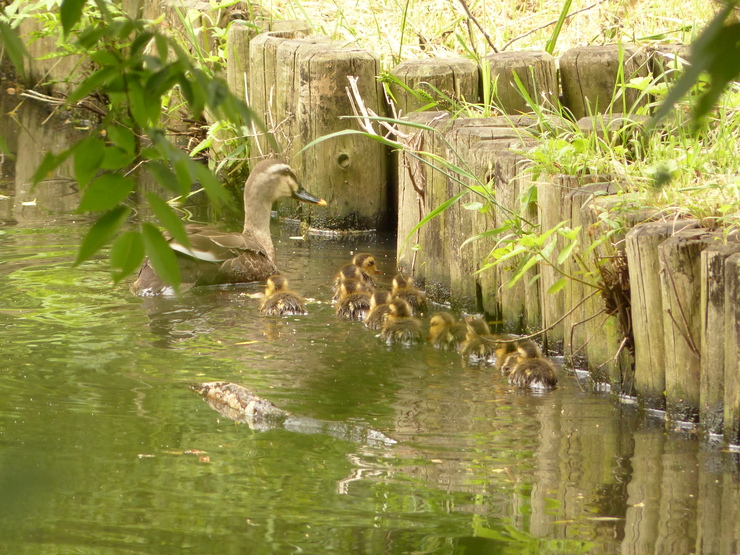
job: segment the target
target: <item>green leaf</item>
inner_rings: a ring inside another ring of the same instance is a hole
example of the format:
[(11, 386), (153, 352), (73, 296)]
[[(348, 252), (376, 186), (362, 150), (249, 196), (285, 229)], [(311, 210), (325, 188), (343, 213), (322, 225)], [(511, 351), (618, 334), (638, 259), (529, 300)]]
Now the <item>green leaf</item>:
[(69, 33), (75, 25), (81, 18), (84, 5), (87, 0), (63, 0), (60, 9), (60, 17), (65, 36), (69, 34)]
[(558, 280), (552, 285), (548, 288), (548, 294), (554, 294), (558, 292), (564, 288), (567, 283), (567, 278), (563, 277)]
[(558, 256), (557, 261), (558, 264), (563, 264), (570, 256), (573, 250), (577, 246), (577, 241), (573, 240), (567, 245), (562, 249)]
[(89, 186), (85, 189), (83, 196), (77, 211), (82, 212), (102, 211), (109, 210), (117, 206), (121, 202), (126, 199), (133, 190), (135, 185), (133, 180), (117, 174), (104, 174), (91, 182)]
[(23, 59), (25, 57), (29, 58), (31, 57), (17, 33), (11, 26), (4, 22), (0, 22), (0, 38), (7, 54), (21, 79), (25, 78)]
[(81, 100), (103, 85), (120, 76), (121, 67), (113, 66), (107, 66), (93, 73), (81, 83), (70, 94), (67, 99), (68, 104), (73, 104)]
[(95, 135), (91, 135), (86, 138), (75, 145), (74, 152), (74, 174), (78, 184), (83, 187), (87, 186), (90, 181), (101, 167), (105, 152), (105, 146), (102, 140)]
[(185, 227), (180, 219), (168, 204), (160, 197), (153, 193), (147, 193), (146, 196), (148, 202), (157, 217), (162, 224), (179, 243), (187, 247), (189, 246), (189, 239), (185, 230)]
[(467, 210), (473, 210), (477, 211), (482, 209), (484, 206), (484, 204), (479, 202), (470, 202), (472, 203), (467, 203), (463, 204), (463, 208)]
[(182, 196), (186, 195), (188, 191), (183, 193), (173, 172), (164, 164), (160, 162), (150, 160), (146, 165), (146, 169), (156, 180), (160, 185), (173, 192)]
[(206, 165), (199, 163), (194, 163), (197, 178), (200, 183), (208, 195), (210, 199), (216, 203), (216, 208), (221, 204), (227, 203), (231, 201), (231, 199), (226, 190)]
[(405, 248), (406, 243), (416, 231), (429, 221), (441, 214), (460, 200), (463, 196), (467, 194), (467, 191), (463, 191), (444, 202), (424, 217), (408, 234), (401, 247), (401, 249)]
[(111, 272), (115, 283), (119, 282), (125, 277), (136, 270), (141, 264), (144, 258), (144, 253), (145, 249), (141, 234), (134, 231), (129, 231), (121, 234), (116, 238), (111, 247), (109, 254), (109, 259), (111, 268)]
[(156, 273), (167, 283), (171, 285), (177, 290), (181, 282), (180, 272), (175, 253), (171, 248), (158, 229), (153, 225), (145, 222), (142, 226), (142, 235), (146, 253)]
[(43, 157), (41, 162), (34, 172), (32, 179), (32, 184), (35, 185), (51, 176), (54, 170), (60, 166), (69, 156), (72, 152), (72, 149), (68, 149), (57, 155), (50, 152), (47, 152)]
[(114, 125), (109, 126), (107, 129), (107, 135), (110, 141), (125, 152), (129, 154), (135, 154), (136, 150), (136, 138), (133, 132), (129, 129), (121, 125)]
[(117, 146), (108, 146), (104, 152), (104, 157), (101, 163), (101, 169), (108, 170), (118, 170), (130, 166), (133, 162), (136, 154), (127, 152)]
[(86, 235), (83, 239), (76, 259), (73, 265), (76, 266), (88, 259), (103, 246), (108, 243), (128, 217), (130, 213), (130, 209), (124, 206), (117, 206), (117, 207), (98, 218)]

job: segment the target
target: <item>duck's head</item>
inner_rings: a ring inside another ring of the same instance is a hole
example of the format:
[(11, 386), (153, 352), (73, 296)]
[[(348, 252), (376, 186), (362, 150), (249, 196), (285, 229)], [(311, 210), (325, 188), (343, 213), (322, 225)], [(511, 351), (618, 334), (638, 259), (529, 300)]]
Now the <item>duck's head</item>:
[(517, 343), (517, 351), (518, 357), (520, 362), (525, 359), (530, 359), (541, 358), (542, 356), (541, 352), (539, 348), (533, 341), (529, 340), (522, 340)]
[(390, 310), (388, 318), (392, 320), (404, 318), (411, 318), (412, 312), (410, 305), (405, 300), (398, 298), (392, 300), (389, 304), (389, 310)]
[(374, 256), (368, 253), (357, 253), (353, 258), (352, 263), (361, 269), (368, 274), (380, 274), (381, 272), (377, 270), (376, 263)]
[(251, 205), (252, 199), (260, 199), (270, 204), (280, 198), (291, 197), (297, 200), (322, 206), (327, 206), (326, 201), (311, 194), (303, 188), (298, 178), (290, 166), (281, 160), (273, 158), (261, 161), (253, 168), (245, 185), (244, 195), (245, 199), (245, 206)]
[(274, 275), (267, 278), (265, 294), (268, 297), (278, 292), (288, 290), (288, 279), (280, 275)]
[(380, 305), (387, 304), (391, 301), (391, 295), (389, 291), (375, 291), (371, 297), (370, 306), (371, 310), (375, 308)]

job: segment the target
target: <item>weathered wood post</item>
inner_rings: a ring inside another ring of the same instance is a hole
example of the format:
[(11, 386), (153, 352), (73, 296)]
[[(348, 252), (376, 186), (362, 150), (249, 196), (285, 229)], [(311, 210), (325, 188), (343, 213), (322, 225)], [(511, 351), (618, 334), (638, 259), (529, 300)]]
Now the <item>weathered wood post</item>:
[(726, 308), (725, 293), (726, 289), (725, 270), (725, 262), (732, 255), (740, 252), (740, 244), (728, 243), (721, 245), (711, 245), (701, 252), (701, 367), (700, 371), (701, 389), (700, 423), (705, 431), (714, 434), (721, 434), (724, 415), (725, 356), (725, 312)]
[[(624, 88), (620, 97), (615, 102), (615, 91), (634, 77), (647, 75), (647, 55), (637, 47), (629, 45), (607, 45), (578, 47), (567, 51), (560, 59), (561, 84), (563, 93), (563, 103), (572, 113), (576, 119), (595, 113), (632, 113), (641, 92), (634, 89)], [(649, 101), (645, 95), (638, 104), (643, 105)]]
[(428, 105), (432, 102), (441, 103), (440, 108), (450, 108), (450, 101), (460, 101), (477, 102), (479, 94), (479, 76), (477, 64), (472, 60), (464, 58), (440, 58), (404, 61), (390, 72), (410, 89), (427, 98), (420, 98), (396, 84), (391, 84), (390, 89), (395, 100), (399, 115), (405, 115)]
[(658, 245), (677, 231), (696, 225), (695, 221), (681, 220), (673, 222), (658, 222), (640, 225), (629, 231), (626, 236), (626, 250), (628, 261), (632, 302), (632, 320), (635, 343), (635, 389), (640, 400), (646, 407), (661, 410), (665, 409), (665, 347), (663, 321), (663, 309), (659, 271)]
[(702, 229), (692, 229), (679, 232), (667, 239), (659, 246), (661, 293), (665, 347), (665, 385), (667, 414), (672, 419), (684, 421), (698, 421), (700, 405), (701, 333), (700, 301), (701, 297), (701, 251), (718, 240), (717, 236)]
[(503, 52), (491, 54), (485, 57), (482, 63), (488, 64), (498, 106), (508, 115), (533, 111), (521, 93), (514, 77), (515, 73), (532, 102), (540, 106), (553, 107), (558, 106), (559, 88), (556, 61), (554, 57), (545, 51), (523, 51), (519, 52)]
[(740, 254), (735, 254), (726, 259), (724, 272), (725, 276), (725, 330), (724, 373), (725, 377), (724, 388), (724, 436), (726, 441), (733, 445), (740, 445)]

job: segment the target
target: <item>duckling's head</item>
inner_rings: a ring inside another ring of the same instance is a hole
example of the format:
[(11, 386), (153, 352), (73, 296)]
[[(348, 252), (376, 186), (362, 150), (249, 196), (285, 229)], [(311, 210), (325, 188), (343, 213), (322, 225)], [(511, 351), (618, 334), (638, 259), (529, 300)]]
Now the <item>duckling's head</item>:
[(360, 268), (365, 272), (369, 274), (378, 274), (381, 273), (377, 270), (376, 263), (374, 256), (368, 253), (357, 253), (353, 258), (352, 263)]
[(288, 280), (284, 276), (278, 275), (274, 275), (267, 278), (265, 294), (268, 297), (278, 292), (288, 290)]
[(430, 323), (430, 328), (437, 328), (448, 327), (456, 323), (456, 319), (451, 313), (447, 312), (437, 312), (431, 316)]
[(370, 304), (371, 310), (375, 308), (380, 305), (387, 304), (391, 301), (391, 296), (390, 292), (386, 291), (375, 291), (372, 296)]
[(468, 337), (483, 336), (490, 335), (490, 329), (487, 323), (481, 318), (473, 317), (469, 317), (466, 321), (468, 329)]
[(414, 286), (413, 285), (413, 278), (410, 276), (406, 276), (402, 274), (398, 274), (394, 276), (392, 283), (392, 293), (394, 294), (400, 289)]
[(353, 278), (349, 279), (342, 279), (340, 286), (341, 298), (343, 299), (350, 295), (354, 293), (371, 293), (372, 291), (370, 286), (366, 283), (360, 280)]
[(297, 200), (322, 206), (326, 206), (327, 202), (305, 191), (297, 177), (289, 165), (278, 159), (273, 158), (264, 160), (254, 166), (245, 185), (244, 196), (246, 206), (254, 201), (265, 203), (271, 206), (274, 201), (283, 197), (291, 197)]
[(530, 359), (541, 358), (542, 356), (541, 352), (539, 348), (533, 341), (529, 340), (522, 340), (517, 343), (517, 353), (520, 361), (526, 359)]
[(406, 301), (402, 299), (396, 298), (389, 303), (390, 311), (388, 318), (392, 320), (404, 318), (411, 318), (412, 312), (410, 305)]
[(338, 276), (338, 280), (352, 279), (363, 280), (362, 272), (360, 267), (354, 264), (345, 264), (340, 270)]
[(500, 367), (503, 374), (507, 375), (511, 373), (520, 361), (518, 357), (519, 353), (515, 351), (508, 354), (503, 361)]

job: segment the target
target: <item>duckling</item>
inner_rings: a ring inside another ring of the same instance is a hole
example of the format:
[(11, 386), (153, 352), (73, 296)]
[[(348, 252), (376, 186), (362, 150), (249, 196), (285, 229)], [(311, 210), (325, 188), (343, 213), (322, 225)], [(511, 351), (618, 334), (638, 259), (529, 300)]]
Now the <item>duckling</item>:
[(352, 278), (342, 280), (340, 286), (340, 298), (339, 303), (336, 308), (336, 315), (344, 319), (363, 321), (365, 320), (370, 310), (371, 289), (368, 283)]
[(496, 360), (495, 365), (497, 369), (501, 371), (505, 375), (509, 374), (504, 368), (507, 358), (512, 354), (518, 353), (515, 341), (516, 337), (508, 334), (492, 334), (489, 339), (495, 341), (499, 341), (495, 345)]
[[(226, 232), (200, 224), (190, 224), (185, 226), (190, 245), (183, 245), (173, 238), (168, 236), (169, 246), (176, 255), (181, 277), (180, 292), (185, 291), (195, 286), (258, 281), (278, 273), (275, 261), (275, 251), (270, 232), (271, 207), (274, 201), (283, 197), (291, 197), (304, 202), (325, 206), (327, 202), (306, 192), (290, 166), (278, 159), (269, 159), (259, 162), (253, 169), (245, 185), (243, 198), (245, 213), (242, 233)], [(174, 295), (175, 290), (158, 275), (147, 258), (143, 264), (136, 280), (131, 287), (131, 293), (140, 296)]]
[(349, 279), (355, 279), (370, 284), (371, 290), (375, 288), (376, 283), (374, 275), (380, 273), (377, 269), (375, 259), (370, 253), (358, 253), (353, 258), (351, 263), (343, 266), (338, 273), (333, 286), (334, 292), (333, 302), (337, 302), (341, 296), (340, 285), (342, 280)]
[(375, 291), (371, 297), (370, 306), (370, 311), (365, 321), (365, 326), (370, 329), (376, 330), (381, 328), (386, 321), (390, 312), (390, 308), (389, 304), (391, 300), (391, 294), (387, 291)]
[(468, 318), (466, 321), (467, 330), (465, 339), (460, 348), (460, 352), (466, 363), (473, 365), (491, 365), (495, 364), (497, 343), (491, 340), (491, 335), (489, 326), (482, 318)]
[(426, 340), (433, 346), (445, 350), (459, 350), (466, 337), (467, 327), (465, 323), (458, 322), (454, 315), (449, 312), (437, 312), (431, 316), (429, 332)]
[(413, 278), (410, 276), (405, 276), (401, 274), (397, 274), (393, 279), (391, 291), (393, 298), (400, 298), (406, 301), (410, 305), (415, 316), (422, 315), (427, 309), (427, 303), (425, 295), (416, 288), (413, 283)]
[(389, 304), (390, 311), (387, 320), (381, 329), (380, 338), (388, 345), (396, 344), (409, 345), (423, 343), (424, 339), (421, 325), (418, 319), (412, 317), (412, 311), (410, 306), (405, 300), (398, 298), (394, 298)]
[(524, 340), (517, 343), (517, 353), (513, 353), (509, 356), (505, 365), (514, 365), (509, 377), (509, 383), (517, 387), (525, 389), (542, 390), (554, 389), (557, 385), (557, 378), (554, 365), (547, 359), (543, 357), (538, 346), (530, 340)]
[(289, 290), (288, 281), (286, 278), (280, 275), (274, 275), (267, 278), (267, 283), (265, 291), (265, 296), (259, 308), (260, 314), (271, 316), (297, 315), (308, 314), (305, 305), (305, 300), (295, 293)]

